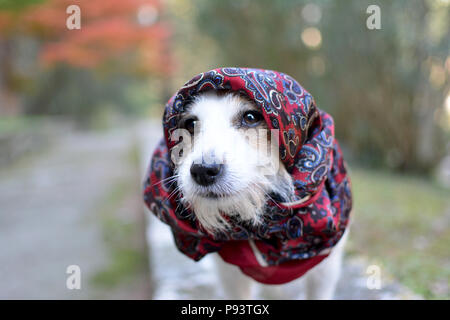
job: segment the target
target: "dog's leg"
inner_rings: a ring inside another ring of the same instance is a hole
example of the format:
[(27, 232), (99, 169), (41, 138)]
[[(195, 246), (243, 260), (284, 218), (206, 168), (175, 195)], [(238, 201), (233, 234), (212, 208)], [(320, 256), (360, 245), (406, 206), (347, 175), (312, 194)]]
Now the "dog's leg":
[(341, 273), (342, 257), (344, 252), (344, 248), (347, 237), (348, 231), (347, 231), (335, 247), (327, 258), (326, 258), (318, 265), (305, 275), (306, 279), (307, 299), (316, 300), (326, 300), (333, 299), (335, 289)]
[(244, 275), (239, 268), (233, 265), (227, 263), (223, 261), (221, 257), (217, 254), (215, 254), (215, 260), (217, 268), (218, 275), (223, 289), (227, 299), (233, 299), (244, 300), (251, 299), (252, 283), (254, 282), (250, 278)]

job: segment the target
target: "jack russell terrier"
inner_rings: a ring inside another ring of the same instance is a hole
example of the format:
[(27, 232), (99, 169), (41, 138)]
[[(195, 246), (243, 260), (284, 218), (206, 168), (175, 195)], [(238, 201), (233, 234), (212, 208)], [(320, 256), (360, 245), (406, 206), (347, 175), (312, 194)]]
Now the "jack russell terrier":
[(220, 68), (203, 73), (188, 81), (167, 103), (163, 118), (164, 138), (154, 152), (145, 184), (144, 195), (145, 201), (151, 211), (172, 229), (177, 248), (188, 257), (197, 261), (209, 253), (217, 253), (218, 272), (221, 276), (224, 289), (230, 298), (249, 298), (251, 283), (255, 280), (263, 284), (274, 285), (284, 284), (304, 276), (307, 285), (306, 290), (308, 299), (332, 299), (340, 273), (341, 263), (352, 204), (351, 185), (340, 148), (334, 136), (334, 125), (332, 117), (316, 107), (313, 97), (290, 76), (276, 71), (247, 68)]

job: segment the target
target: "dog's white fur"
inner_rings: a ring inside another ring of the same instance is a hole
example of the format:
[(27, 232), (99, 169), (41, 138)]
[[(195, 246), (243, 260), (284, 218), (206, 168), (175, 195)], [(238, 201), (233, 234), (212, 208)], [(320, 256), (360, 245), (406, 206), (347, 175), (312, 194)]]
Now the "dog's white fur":
[[(178, 186), (183, 196), (182, 201), (192, 209), (202, 226), (210, 232), (215, 232), (229, 227), (220, 213), (253, 223), (258, 224), (269, 194), (275, 192), (287, 201), (291, 199), (294, 191), (291, 178), (280, 161), (278, 150), (267, 155), (266, 148), (261, 148), (261, 136), (255, 139), (256, 129), (240, 125), (243, 112), (258, 109), (252, 102), (236, 94), (225, 94), (207, 93), (196, 97), (183, 116), (184, 119), (194, 117), (198, 119), (192, 147), (187, 150), (175, 171)], [(339, 276), (345, 236), (327, 258), (303, 277), (306, 282), (307, 297), (313, 299), (331, 299)], [(218, 270), (222, 280), (224, 290), (228, 297), (242, 299), (250, 298), (252, 280), (241, 273), (237, 267), (225, 263), (218, 257)], [(191, 176), (190, 170), (192, 163), (199, 163), (206, 158), (223, 164), (223, 173), (215, 184), (201, 187)], [(267, 125), (262, 120), (257, 129), (267, 129)], [(218, 197), (209, 197), (211, 193), (218, 194)], [(263, 139), (272, 141), (266, 134)]]
[[(212, 232), (226, 228), (227, 224), (222, 217), (220, 212), (230, 215), (238, 215), (240, 219), (257, 224), (269, 192), (275, 191), (288, 200), (293, 191), (291, 178), (283, 166), (279, 164), (278, 149), (272, 154), (258, 150), (257, 129), (236, 128), (237, 117), (246, 111), (255, 110), (256, 106), (239, 96), (230, 94), (219, 96), (212, 93), (199, 96), (190, 107), (183, 117), (190, 117), (195, 116), (199, 121), (199, 133), (194, 135), (193, 147), (176, 169), (175, 173), (178, 177), (178, 185), (183, 195), (183, 201), (192, 208), (200, 222), (204, 227)], [(219, 183), (206, 187), (198, 185), (191, 177), (190, 170), (192, 163), (199, 162), (204, 158), (213, 154), (216, 161), (224, 164), (224, 174)], [(222, 195), (218, 199), (205, 196), (209, 191)], [(264, 122), (259, 128), (267, 128)], [(250, 137), (251, 143), (247, 142), (246, 137)]]

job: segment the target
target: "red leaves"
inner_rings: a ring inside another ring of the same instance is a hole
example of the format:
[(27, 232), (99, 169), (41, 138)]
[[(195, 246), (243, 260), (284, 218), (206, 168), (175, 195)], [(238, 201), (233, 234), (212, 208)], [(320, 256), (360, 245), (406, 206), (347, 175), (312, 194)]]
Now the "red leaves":
[[(43, 44), (40, 54), (40, 60), (46, 65), (52, 65), (59, 62), (66, 63), (77, 67), (94, 68), (108, 62), (126, 59), (129, 68), (145, 72), (152, 72), (165, 73), (170, 71), (171, 61), (167, 48), (170, 34), (168, 26), (160, 22), (156, 17), (161, 15), (162, 7), (158, 0), (105, 0), (87, 1), (65, 0), (50, 0), (41, 4), (29, 7), (16, 15), (1, 13), (0, 31), (5, 31), (13, 25), (15, 31), (31, 35), (43, 39)], [(78, 5), (81, 10), (81, 30), (68, 30), (66, 26), (66, 19), (71, 15), (66, 13), (66, 9), (71, 5)], [(154, 13), (155, 19), (144, 25), (139, 24), (138, 11), (144, 9)]]

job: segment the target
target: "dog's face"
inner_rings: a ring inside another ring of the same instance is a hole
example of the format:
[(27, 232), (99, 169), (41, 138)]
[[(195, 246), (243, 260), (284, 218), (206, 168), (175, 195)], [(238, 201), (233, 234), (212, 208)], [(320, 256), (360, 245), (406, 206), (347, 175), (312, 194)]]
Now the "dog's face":
[(183, 139), (185, 143), (190, 140), (190, 148), (183, 148), (183, 156), (176, 165), (175, 174), (184, 204), (192, 210), (204, 228), (213, 233), (229, 227), (220, 213), (253, 223), (258, 223), (268, 197), (275, 194), (282, 199), (289, 200), (294, 192), (291, 178), (279, 158), (277, 135), (268, 130), (262, 115), (254, 103), (241, 96), (229, 93), (221, 94), (211, 92), (200, 95), (190, 104), (180, 120), (179, 128), (187, 131), (190, 139)]

